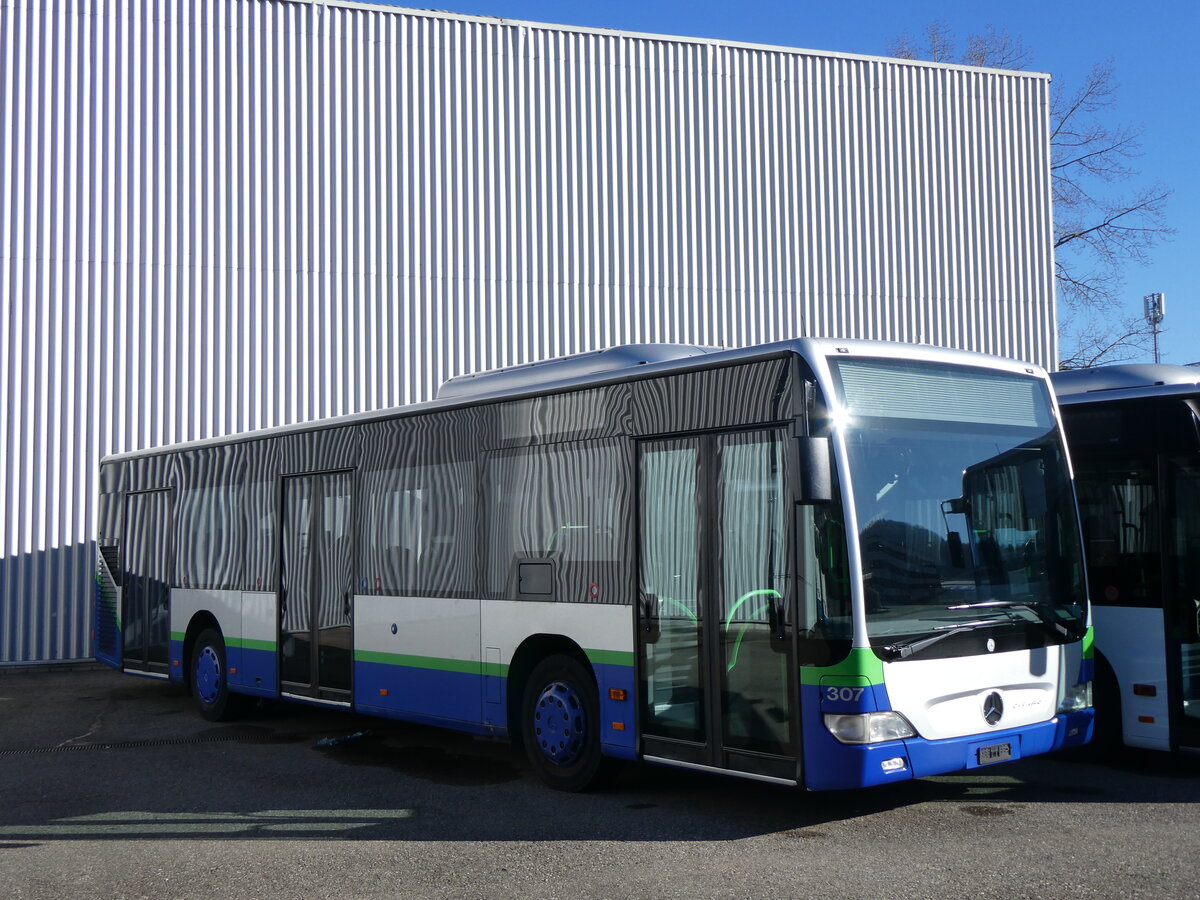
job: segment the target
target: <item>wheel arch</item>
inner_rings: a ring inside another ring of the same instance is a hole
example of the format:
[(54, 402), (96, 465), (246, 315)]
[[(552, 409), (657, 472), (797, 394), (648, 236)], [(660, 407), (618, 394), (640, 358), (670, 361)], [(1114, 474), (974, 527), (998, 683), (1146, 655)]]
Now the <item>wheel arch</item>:
[(584, 651), (576, 641), (564, 635), (539, 633), (526, 637), (516, 649), (509, 664), (506, 689), (506, 714), (509, 738), (514, 745), (521, 745), (521, 702), (527, 681), (538, 663), (551, 656), (560, 654), (575, 658), (591, 676), (598, 689), (599, 681), (594, 667)]

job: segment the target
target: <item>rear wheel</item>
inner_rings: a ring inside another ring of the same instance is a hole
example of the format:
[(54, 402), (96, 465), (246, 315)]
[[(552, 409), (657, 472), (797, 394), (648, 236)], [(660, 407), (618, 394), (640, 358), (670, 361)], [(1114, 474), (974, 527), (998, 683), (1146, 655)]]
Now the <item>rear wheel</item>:
[(192, 695), (202, 716), (211, 721), (221, 721), (232, 717), (234, 704), (228, 686), (225, 647), (221, 634), (211, 627), (201, 633), (194, 644), (190, 666), (190, 680)]
[(533, 670), (525, 686), (522, 705), (522, 736), (527, 755), (541, 779), (553, 789), (576, 792), (587, 790), (597, 785), (610, 768), (600, 751), (600, 721), (597, 688), (591, 673), (573, 657), (555, 654), (540, 662)]

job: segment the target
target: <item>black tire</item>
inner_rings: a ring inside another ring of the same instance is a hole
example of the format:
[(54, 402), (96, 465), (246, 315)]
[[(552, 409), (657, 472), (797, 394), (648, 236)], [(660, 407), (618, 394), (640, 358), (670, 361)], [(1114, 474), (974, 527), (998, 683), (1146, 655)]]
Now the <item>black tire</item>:
[(531, 672), (523, 692), (521, 711), (521, 734), (526, 753), (539, 777), (551, 788), (571, 792), (585, 791), (599, 785), (612, 771), (611, 762), (602, 757), (599, 738), (601, 727), (597, 689), (593, 676), (579, 661), (567, 655), (555, 655), (542, 660)]
[(221, 635), (217, 630), (210, 628), (201, 632), (193, 646), (188, 671), (188, 683), (200, 714), (206, 719), (212, 721), (223, 721), (233, 717), (236, 705), (228, 686), (225, 646)]

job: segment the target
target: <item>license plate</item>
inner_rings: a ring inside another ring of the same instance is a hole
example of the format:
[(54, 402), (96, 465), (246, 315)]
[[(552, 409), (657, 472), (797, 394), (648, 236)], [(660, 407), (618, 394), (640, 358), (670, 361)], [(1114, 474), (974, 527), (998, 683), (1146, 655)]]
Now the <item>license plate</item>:
[(996, 744), (977, 748), (977, 757), (979, 765), (984, 765), (1006, 761), (1012, 759), (1012, 750), (1011, 743), (1005, 743)]

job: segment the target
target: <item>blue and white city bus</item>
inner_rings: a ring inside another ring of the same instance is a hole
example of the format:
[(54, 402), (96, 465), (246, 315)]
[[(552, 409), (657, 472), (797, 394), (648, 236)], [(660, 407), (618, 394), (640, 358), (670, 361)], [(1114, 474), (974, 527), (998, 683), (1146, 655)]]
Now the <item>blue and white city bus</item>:
[(1200, 413), (1200, 368), (1164, 365), (1122, 365), (1053, 374), (1074, 467), (1096, 626), (1096, 677), (1097, 733), (1102, 743), (1160, 750), (1200, 750)]
[(1088, 741), (1092, 724), (1089, 614), (1071, 479), (1047, 375), (1035, 367), (981, 355), (897, 344), (805, 339), (728, 352), (673, 345), (630, 346), (452, 379), (430, 403), (109, 457), (101, 462), (95, 654), (124, 671), (188, 684), (204, 717), (221, 719), (245, 696), (283, 698), (515, 739), (550, 786), (574, 791), (593, 785), (614, 759), (635, 759), (818, 789), (874, 785), (1016, 759)]

